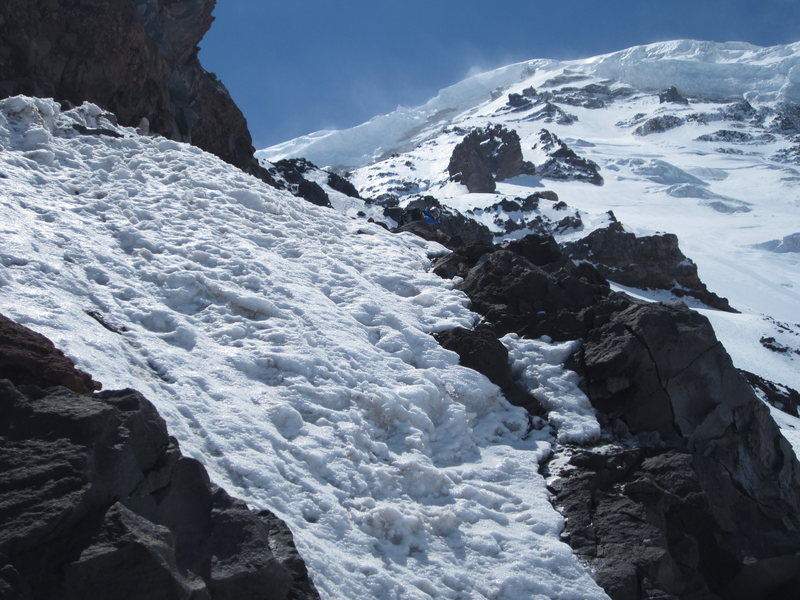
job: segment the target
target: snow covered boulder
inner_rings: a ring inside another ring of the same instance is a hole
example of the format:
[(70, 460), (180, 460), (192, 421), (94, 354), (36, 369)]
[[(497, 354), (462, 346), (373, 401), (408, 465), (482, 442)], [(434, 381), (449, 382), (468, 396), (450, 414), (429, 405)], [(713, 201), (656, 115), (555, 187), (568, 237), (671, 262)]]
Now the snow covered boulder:
[(523, 174), (533, 174), (535, 170), (532, 164), (523, 159), (519, 137), (516, 132), (499, 125), (491, 125), (484, 128), (473, 129), (453, 150), (448, 167), (450, 179), (464, 184), (471, 193), (493, 192), (495, 188), (495, 181), (507, 179)]

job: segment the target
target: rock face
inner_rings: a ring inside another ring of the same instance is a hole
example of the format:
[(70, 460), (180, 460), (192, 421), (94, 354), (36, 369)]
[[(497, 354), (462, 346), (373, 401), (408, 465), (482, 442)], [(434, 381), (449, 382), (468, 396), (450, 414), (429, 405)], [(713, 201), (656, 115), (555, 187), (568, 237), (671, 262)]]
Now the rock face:
[(410, 201), (403, 209), (397, 206), (384, 209), (384, 214), (398, 223), (397, 232), (409, 231), (429, 240), (438, 242), (452, 249), (478, 244), (479, 245), (490, 244), (492, 240), (492, 234), (488, 228), (472, 219), (466, 217), (456, 210), (442, 205), (433, 196), (423, 196)]
[(681, 126), (686, 122), (681, 118), (674, 115), (663, 115), (649, 119), (635, 129), (633, 134), (643, 136), (662, 132)]
[[(576, 548), (581, 546), (614, 600), (649, 597), (714, 598), (789, 598), (780, 591), (792, 582), (796, 586), (800, 563), (800, 465), (762, 402), (758, 400), (715, 337), (707, 319), (679, 304), (632, 304), (590, 332), (574, 363), (586, 379), (586, 391), (608, 430), (621, 440), (637, 439), (638, 457), (625, 457), (623, 449), (613, 454), (625, 464), (616, 469), (610, 457), (600, 458), (596, 450), (572, 459), (572, 465), (589, 483), (588, 504), (581, 506), (569, 500), (565, 513), (569, 520), (567, 534)], [(641, 519), (639, 546), (650, 546), (626, 558), (600, 549), (605, 543), (625, 543), (620, 524), (639, 514)], [(556, 496), (574, 498), (576, 492), (568, 482)], [(750, 576), (759, 582), (756, 590), (741, 587)], [(774, 571), (775, 563), (788, 565), (789, 571)], [(591, 464), (586, 472), (580, 467), (582, 461)]]
[[(472, 353), (491, 347), (481, 336), (512, 331), (533, 337), (546, 334), (557, 339), (585, 339), (569, 365), (582, 375), (585, 390), (597, 412), (604, 433), (601, 446), (559, 447), (548, 478), (555, 503), (567, 519), (563, 537), (592, 568), (598, 581), (613, 600), (794, 599), (800, 574), (800, 464), (763, 404), (717, 340), (707, 319), (681, 304), (645, 303), (611, 291), (602, 276), (588, 264), (574, 266), (551, 237), (532, 236), (504, 247), (466, 247), (436, 262), (435, 271), (445, 276), (460, 275), (473, 309), (485, 315), (481, 330), (473, 334), (477, 343), (461, 331), (443, 343), (459, 352), (463, 363), (503, 382), (503, 372), (485, 354), (476, 358)], [(768, 382), (758, 381), (759, 393), (775, 395)], [(790, 403), (791, 391), (778, 390), (782, 406)]]
[(473, 130), (455, 147), (448, 166), (448, 170), (451, 180), (463, 183), (471, 193), (493, 192), (495, 188), (495, 181), (507, 179), (521, 174), (534, 174), (534, 166), (523, 159), (519, 137), (515, 131), (506, 129), (498, 125)]
[(457, 328), (434, 335), (441, 346), (458, 354), (460, 364), (483, 374), (491, 381), (503, 390), (506, 397), (511, 403), (526, 408), (530, 414), (539, 415), (543, 414), (543, 409), (536, 399), (525, 391), (514, 379), (509, 361), (509, 355), (507, 350), (490, 328), (479, 326), (472, 330)]
[(599, 166), (591, 160), (579, 156), (554, 134), (543, 128), (539, 133), (539, 141), (535, 147), (545, 153), (548, 157), (546, 161), (536, 167), (536, 171), (541, 177), (560, 180), (584, 181), (598, 186), (604, 183), (603, 179), (599, 172)]
[(303, 174), (312, 169), (318, 169), (313, 163), (301, 158), (297, 159), (285, 159), (272, 164), (274, 170), (271, 174), (276, 182), (277, 186), (286, 189), (296, 196), (301, 197), (313, 204), (320, 206), (331, 207), (330, 199), (325, 191), (318, 183), (308, 180)]
[(215, 0), (73, 0), (69, 2), (50, 0), (5, 0), (0, 6), (0, 97), (22, 94), (53, 98), (76, 106), (88, 100), (116, 114), (122, 125), (138, 126), (144, 117), (149, 121), (149, 130), (169, 138), (192, 143), (251, 173), (269, 179), (253, 157), (254, 150), (244, 117), (218, 79), (203, 69), (197, 58), (197, 45), (211, 24)]
[(675, 86), (672, 86), (659, 93), (659, 103), (673, 103), (685, 105), (689, 105), (688, 99), (681, 95)]
[(778, 253), (800, 253), (800, 232), (796, 232), (788, 235), (779, 240), (772, 240), (756, 245), (756, 247)]
[(87, 394), (100, 389), (101, 384), (93, 380), (90, 375), (75, 368), (73, 363), (45, 337), (12, 321), (0, 314), (0, 379), (12, 379), (19, 384), (36, 384), (42, 387), (62, 386), (79, 393)]
[(27, 371), (31, 356), (10, 354), (5, 346), (0, 349), (5, 369), (0, 380), (0, 460), (4, 475), (0, 493), (0, 598), (30, 600), (56, 598), (109, 598), (210, 599), (225, 598), (312, 599), (318, 597), (285, 524), (269, 511), (254, 512), (210, 482), (202, 464), (181, 454), (176, 441), (168, 436), (164, 421), (145, 398), (131, 389), (86, 395), (95, 384), (75, 368), (68, 379), (69, 361), (38, 335), (3, 319), (0, 325), (3, 340), (14, 339), (42, 366), (37, 378)]
[(618, 221), (605, 228), (595, 230), (583, 239), (565, 245), (565, 252), (571, 259), (590, 262), (608, 279), (623, 285), (639, 288), (667, 290), (678, 296), (690, 296), (700, 300), (709, 306), (734, 313), (727, 300), (709, 291), (698, 275), (697, 266), (681, 252), (675, 234), (663, 234), (639, 237), (626, 231)]
[(434, 271), (446, 276), (462, 276), (464, 281), (456, 286), (470, 297), (473, 310), (484, 315), (486, 323), (498, 337), (513, 332), (531, 337), (546, 335), (559, 340), (580, 338), (585, 332), (589, 310), (609, 295), (608, 284), (596, 270), (589, 265), (576, 265), (563, 256), (557, 244), (551, 236), (530, 235), (523, 239), (494, 247), (475, 247), (486, 251), (481, 254), (467, 247), (439, 260), (434, 265)]

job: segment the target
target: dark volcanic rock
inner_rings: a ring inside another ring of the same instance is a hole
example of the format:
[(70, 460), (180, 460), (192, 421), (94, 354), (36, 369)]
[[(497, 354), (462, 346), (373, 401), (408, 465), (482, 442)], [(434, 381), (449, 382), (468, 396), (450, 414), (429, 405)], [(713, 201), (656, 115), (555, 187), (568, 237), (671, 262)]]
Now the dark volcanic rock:
[(541, 120), (546, 123), (550, 123), (554, 122), (560, 125), (568, 125), (572, 124), (578, 120), (576, 116), (565, 111), (551, 102), (545, 102), (542, 107), (523, 119), (529, 121), (534, 121)]
[[(410, 231), (426, 239), (439, 242), (451, 249), (459, 248), (465, 246), (490, 244), (492, 240), (492, 234), (487, 227), (451, 208), (443, 206), (433, 196), (424, 196), (410, 201), (404, 209), (398, 207), (385, 209), (384, 214), (394, 219), (399, 225), (397, 231)], [(433, 222), (425, 222), (426, 218)]]
[(712, 293), (699, 278), (696, 265), (681, 252), (675, 234), (663, 234), (639, 237), (625, 231), (620, 223), (616, 222), (603, 229), (595, 230), (583, 239), (565, 245), (565, 252), (571, 259), (591, 262), (607, 279), (623, 285), (639, 288), (668, 290), (679, 296), (687, 295), (699, 299), (709, 306), (734, 313), (727, 300)]
[(511, 370), (508, 359), (508, 352), (505, 347), (491, 330), (479, 327), (473, 330), (457, 328), (439, 333), (435, 335), (441, 346), (458, 354), (462, 365), (475, 370), (483, 374), (494, 383), (502, 388), (510, 385), (512, 381)]
[(358, 191), (350, 181), (343, 177), (333, 172), (329, 172), (327, 183), (331, 188), (348, 196), (354, 198), (361, 198)]
[(483, 374), (491, 381), (502, 389), (507, 399), (514, 404), (526, 408), (530, 414), (541, 415), (545, 412), (536, 399), (528, 393), (514, 380), (509, 362), (508, 351), (490, 328), (480, 326), (472, 330), (457, 328), (434, 335), (441, 346), (458, 354), (460, 364)]
[(681, 95), (675, 86), (670, 86), (672, 87), (666, 89), (659, 93), (659, 103), (675, 103), (679, 104), (688, 105), (689, 103), (688, 99)]
[(708, 500), (698, 483), (692, 465), (691, 453), (673, 449), (645, 449), (611, 446), (601, 450), (579, 449), (571, 455), (569, 465), (550, 485), (555, 505), (569, 518), (563, 536), (580, 558), (588, 562), (595, 571), (597, 580), (613, 600), (638, 600), (644, 598), (676, 598), (700, 600), (719, 597), (712, 593), (705, 578), (697, 574), (701, 567), (718, 572), (717, 579), (736, 571), (737, 563), (715, 541), (720, 532), (718, 524), (708, 518)]
[(527, 410), (532, 415), (544, 415), (544, 410), (538, 401), (517, 383), (511, 371), (511, 366), (508, 361), (508, 351), (498, 339), (494, 331), (487, 327), (481, 326), (472, 329), (465, 329), (461, 327), (437, 333), (435, 337), (443, 347), (458, 354), (459, 362), (464, 366), (484, 374), (493, 383), (502, 389), (508, 401)]
[[(574, 339), (583, 335), (587, 327), (587, 319), (591, 320), (590, 308), (599, 309), (599, 303), (609, 295), (609, 288), (604, 279), (589, 265), (576, 266), (558, 252), (555, 259), (552, 237), (531, 235), (520, 242), (513, 242), (484, 255), (464, 274), (464, 281), (458, 285), (471, 299), (473, 309), (485, 316), (487, 324), (499, 335), (512, 332), (531, 337), (546, 335), (559, 340)], [(465, 267), (469, 264), (464, 258), (450, 262)], [(442, 268), (444, 263), (437, 263), (436, 268)]]
[(523, 108), (528, 107), (532, 105), (532, 103), (528, 96), (516, 93), (510, 93), (508, 97), (507, 105), (514, 108)]
[[(285, 524), (270, 512), (254, 512), (211, 483), (201, 463), (181, 455), (176, 441), (168, 436), (164, 422), (146, 398), (131, 390), (105, 392), (91, 396), (51, 385), (58, 379), (45, 363), (35, 378), (26, 372), (4, 372), (0, 384), (0, 464), (4, 473), (0, 494), (0, 596), (32, 600), (56, 598), (139, 599), (231, 599), (235, 598), (310, 599), (318, 597)], [(45, 358), (59, 353), (41, 342), (40, 336), (22, 328), (15, 332), (23, 345)]]
[(0, 315), (0, 379), (12, 379), (19, 384), (34, 384), (41, 387), (62, 386), (79, 393), (90, 393), (101, 388), (101, 384), (93, 380), (90, 375), (75, 368), (73, 363), (45, 337)]
[(785, 103), (779, 103), (776, 109), (776, 115), (770, 126), (770, 131), (781, 134), (788, 135), (796, 135), (800, 134), (800, 104)]
[(775, 141), (775, 136), (768, 133), (757, 135), (757, 136), (746, 132), (735, 130), (719, 130), (713, 133), (702, 135), (695, 139), (699, 141), (738, 143), (770, 143)]
[(753, 142), (754, 136), (746, 132), (733, 130), (719, 130), (711, 134), (705, 134), (698, 137), (697, 141), (721, 142), (740, 143)]
[(192, 143), (251, 173), (268, 180), (268, 176), (257, 164), (245, 119), (217, 78), (203, 69), (197, 58), (197, 45), (211, 24), (215, 0), (4, 0), (0, 5), (0, 97), (22, 94), (54, 98), (64, 103), (76, 105), (88, 100), (117, 115), (122, 125), (137, 126), (144, 117), (149, 121), (150, 130), (173, 139)]
[[(789, 598), (778, 591), (797, 579), (800, 553), (800, 465), (763, 404), (733, 366), (706, 318), (680, 304), (633, 304), (611, 315), (605, 324), (591, 330), (574, 363), (586, 380), (586, 390), (606, 429), (630, 443), (629, 433), (637, 436), (636, 450), (624, 450), (621, 458), (599, 450), (570, 461), (580, 471), (557, 492), (568, 516), (567, 538), (597, 569), (597, 577), (614, 599), (666, 597), (697, 598)], [(747, 578), (753, 576), (760, 582), (760, 588), (741, 594)], [(774, 570), (774, 564), (787, 564), (788, 570)], [(634, 543), (634, 550), (623, 551), (624, 545)], [(588, 502), (576, 500), (581, 493)]]
[(770, 381), (750, 372), (739, 370), (747, 380), (756, 393), (772, 406), (795, 417), (800, 416), (800, 392), (787, 386)]
[(643, 136), (663, 132), (680, 126), (685, 123), (684, 119), (673, 115), (663, 115), (649, 119), (635, 129), (633, 134)]
[(523, 174), (534, 174), (534, 166), (523, 160), (519, 137), (515, 131), (506, 129), (498, 125), (473, 130), (455, 147), (448, 166), (448, 170), (451, 180), (463, 183), (470, 192), (493, 192), (495, 188), (495, 181), (506, 179)]
[(273, 163), (273, 177), (279, 186), (285, 187), (293, 194), (319, 206), (331, 207), (328, 195), (318, 183), (306, 179), (303, 175), (310, 169), (318, 169), (313, 163), (302, 158), (286, 159)]
[(433, 225), (422, 220), (415, 220), (398, 227), (395, 231), (399, 233), (406, 232), (412, 233), (429, 241), (437, 242), (447, 247), (455, 247), (452, 238)]
[[(687, 599), (771, 600), (795, 598), (800, 574), (800, 464), (769, 413), (715, 337), (707, 318), (681, 304), (646, 303), (608, 290), (601, 275), (588, 264), (571, 265), (552, 239), (532, 236), (503, 248), (465, 248), (437, 262), (436, 270), (465, 277), (462, 288), (472, 300), (472, 308), (486, 316), (481, 335), (490, 329), (497, 336), (512, 330), (534, 337), (544, 333), (560, 339), (585, 338), (570, 364), (578, 371), (604, 431), (603, 445), (593, 448), (556, 448), (561, 458), (547, 475), (555, 504), (567, 518), (563, 537), (590, 566), (596, 578), (613, 600)], [(758, 381), (752, 383), (762, 395), (791, 399), (791, 395)], [(503, 370), (480, 356), (473, 366), (501, 378)], [(461, 343), (464, 365), (471, 361), (468, 342)]]
[(603, 185), (603, 179), (599, 172), (599, 166), (592, 161), (579, 156), (555, 135), (543, 128), (539, 133), (539, 142), (533, 147), (540, 149), (546, 153), (549, 158), (542, 164), (536, 167), (536, 173), (545, 178), (561, 180), (585, 181), (595, 185)]

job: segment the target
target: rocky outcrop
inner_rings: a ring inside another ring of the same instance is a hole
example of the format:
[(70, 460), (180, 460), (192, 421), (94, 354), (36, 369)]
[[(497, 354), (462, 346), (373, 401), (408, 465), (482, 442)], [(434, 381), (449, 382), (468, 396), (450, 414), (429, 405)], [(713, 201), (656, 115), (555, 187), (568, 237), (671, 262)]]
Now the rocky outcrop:
[(695, 139), (699, 141), (733, 143), (771, 143), (775, 141), (775, 136), (769, 133), (754, 135), (743, 131), (723, 129), (709, 134), (701, 135)]
[(534, 173), (534, 166), (523, 159), (518, 133), (498, 125), (472, 130), (454, 149), (447, 169), (451, 180), (463, 183), (471, 193), (491, 192), (495, 191), (495, 181), (507, 179), (518, 175)]
[(580, 240), (565, 244), (565, 252), (573, 260), (590, 262), (608, 279), (622, 285), (638, 288), (667, 290), (679, 297), (686, 296), (693, 297), (714, 308), (734, 312), (727, 300), (709, 291), (699, 277), (696, 264), (684, 255), (679, 248), (677, 235), (671, 234), (659, 234), (640, 237), (625, 231), (621, 223), (615, 222), (604, 228), (596, 230)]
[(544, 410), (537, 400), (520, 386), (512, 375), (508, 351), (490, 328), (479, 326), (472, 330), (458, 328), (438, 333), (434, 336), (441, 346), (458, 354), (460, 364), (483, 374), (501, 389), (506, 397), (511, 403), (524, 408), (532, 415), (543, 415)]
[(554, 134), (543, 128), (539, 133), (539, 142), (533, 147), (548, 155), (546, 161), (536, 166), (536, 173), (544, 178), (573, 181), (584, 181), (598, 186), (603, 184), (603, 179), (599, 172), (599, 167), (595, 162), (579, 156)]
[(689, 103), (688, 99), (680, 94), (675, 86), (672, 86), (659, 93), (659, 103), (673, 103), (677, 104), (688, 105)]
[(775, 109), (776, 113), (774, 118), (768, 130), (778, 134), (795, 136), (800, 134), (800, 104), (782, 102), (777, 105)]
[[(2, 319), (0, 327), (4, 344), (0, 349), (4, 367), (0, 381), (0, 461), (4, 472), (0, 496), (0, 598), (31, 600), (55, 598), (140, 599), (213, 599), (256, 598), (308, 600), (319, 598), (285, 524), (269, 511), (254, 512), (211, 483), (201, 463), (183, 456), (152, 404), (135, 391), (127, 390), (87, 394), (95, 385), (40, 335)], [(26, 353), (10, 354), (4, 341), (11, 339), (25, 348)], [(41, 369), (33, 373), (27, 368), (33, 361)]]
[(12, 379), (19, 384), (35, 384), (43, 387), (62, 386), (79, 393), (88, 394), (101, 388), (101, 384), (93, 380), (90, 375), (75, 368), (74, 364), (44, 336), (18, 324), (0, 314), (0, 379)]
[(492, 240), (492, 234), (487, 227), (470, 218), (466, 217), (456, 210), (442, 205), (438, 200), (431, 196), (422, 196), (412, 200), (404, 207), (397, 206), (384, 209), (384, 214), (394, 220), (398, 225), (396, 232), (409, 231), (429, 240), (438, 242), (453, 250), (465, 246), (490, 244)]
[(796, 232), (785, 236), (781, 239), (772, 240), (755, 245), (755, 247), (778, 253), (800, 253), (800, 232)]
[(534, 121), (541, 120), (546, 123), (550, 123), (554, 122), (560, 125), (570, 125), (578, 121), (577, 116), (566, 112), (556, 105), (550, 102), (545, 102), (543, 106), (525, 118), (526, 121)]
[(634, 129), (634, 135), (644, 136), (656, 133), (660, 133), (683, 125), (685, 122), (683, 118), (672, 115), (664, 115), (655, 117), (649, 119)]
[(762, 399), (777, 409), (796, 417), (800, 416), (800, 392), (787, 386), (773, 382), (748, 371), (740, 370), (741, 374), (745, 377), (753, 389)]
[(469, 247), (434, 262), (434, 271), (441, 274), (463, 277), (463, 281), (456, 286), (470, 297), (473, 310), (484, 315), (486, 324), (498, 337), (513, 332), (530, 337), (549, 336), (554, 339), (565, 340), (581, 337), (586, 332), (591, 310), (610, 294), (608, 285), (599, 273), (588, 264), (576, 265), (564, 256), (551, 236), (529, 235), (521, 240), (490, 248), (478, 257)]
[(307, 179), (304, 175), (311, 170), (321, 171), (312, 163), (302, 158), (295, 159), (285, 159), (272, 163), (271, 174), (278, 188), (286, 189), (294, 195), (302, 198), (318, 206), (331, 207), (330, 199), (325, 191), (317, 182)]
[(90, 101), (115, 114), (122, 125), (137, 126), (146, 118), (150, 131), (169, 138), (192, 143), (253, 174), (269, 179), (253, 157), (254, 150), (244, 117), (218, 79), (199, 64), (197, 44), (211, 25), (215, 0), (75, 0), (68, 2), (45, 0), (5, 0), (0, 6), (0, 97), (21, 94), (54, 98), (65, 104), (77, 105)]
[[(651, 597), (712, 598), (789, 598), (780, 592), (790, 583), (796, 584), (800, 555), (800, 465), (763, 404), (736, 369), (705, 318), (680, 304), (633, 304), (613, 314), (606, 323), (591, 330), (574, 363), (585, 379), (587, 392), (607, 431), (629, 448), (632, 442), (641, 457), (660, 457), (655, 465), (651, 458), (636, 458), (615, 473), (612, 459), (596, 449), (594, 458), (571, 458), (571, 464), (589, 484), (586, 506), (567, 501), (568, 538), (584, 551), (614, 600)], [(591, 548), (620, 542), (632, 534), (620, 532), (621, 523), (639, 520), (640, 551), (613, 559), (604, 549), (593, 555)], [(611, 521), (606, 516), (610, 504), (625, 514)], [(741, 588), (751, 577), (759, 582), (756, 590)], [(574, 497), (576, 491), (567, 483), (560, 495)], [(787, 564), (789, 571), (775, 572), (775, 564)], [(579, 466), (582, 460), (593, 464), (587, 472)]]
[[(574, 266), (550, 237), (531, 236), (500, 248), (464, 248), (436, 262), (436, 273), (465, 277), (461, 287), (471, 299), (473, 309), (485, 316), (479, 336), (515, 331), (523, 335), (585, 340), (570, 362), (579, 373), (604, 431), (600, 445), (581, 447), (558, 446), (546, 474), (555, 504), (567, 518), (563, 538), (591, 566), (596, 578), (613, 600), (687, 599), (793, 599), (800, 580), (800, 464), (763, 403), (733, 365), (706, 318), (683, 305), (647, 303), (610, 291), (602, 276), (588, 264)], [(502, 370), (490, 364), (487, 356), (473, 357), (468, 349), (459, 353), (464, 363), (502, 380)], [(476, 348), (490, 348), (490, 344), (482, 341)], [(780, 403), (789, 402), (782, 389)]]

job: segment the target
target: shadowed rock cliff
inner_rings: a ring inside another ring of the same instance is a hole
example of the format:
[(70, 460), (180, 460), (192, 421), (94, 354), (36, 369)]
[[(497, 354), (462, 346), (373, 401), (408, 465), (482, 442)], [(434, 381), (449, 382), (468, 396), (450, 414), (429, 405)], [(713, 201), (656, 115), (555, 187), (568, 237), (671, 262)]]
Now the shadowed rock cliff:
[(115, 114), (123, 125), (138, 126), (145, 117), (151, 131), (172, 139), (191, 143), (267, 181), (269, 177), (253, 157), (252, 141), (243, 115), (217, 78), (203, 69), (198, 60), (198, 43), (211, 25), (215, 0), (4, 0), (0, 5), (0, 97), (22, 94), (54, 98), (59, 101), (76, 105), (90, 101)]

